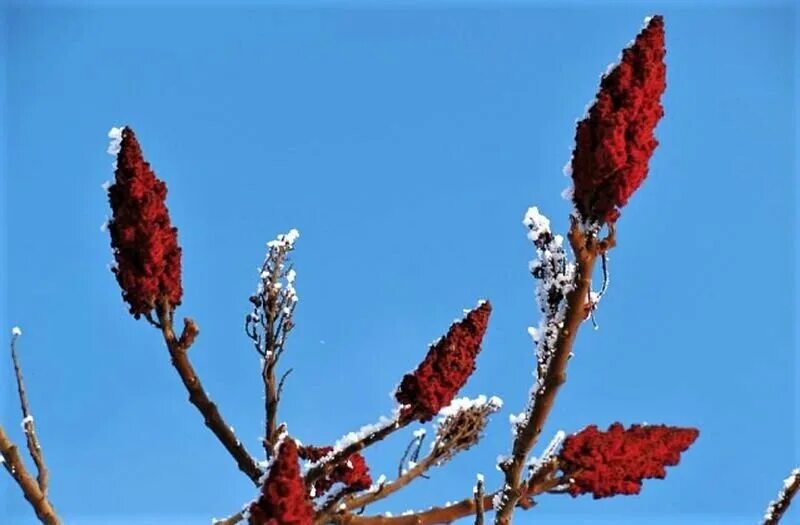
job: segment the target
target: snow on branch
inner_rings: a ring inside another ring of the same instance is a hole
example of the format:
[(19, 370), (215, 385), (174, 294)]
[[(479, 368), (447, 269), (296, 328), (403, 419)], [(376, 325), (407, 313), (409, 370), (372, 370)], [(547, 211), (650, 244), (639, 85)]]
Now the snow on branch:
[(794, 469), (787, 478), (784, 479), (783, 485), (776, 499), (770, 502), (763, 518), (762, 525), (777, 525), (789, 506), (793, 497), (800, 491), (800, 467)]
[(266, 243), (267, 251), (264, 262), (259, 269), (259, 280), (256, 293), (249, 298), (253, 306), (252, 311), (245, 317), (245, 332), (252, 341), (256, 351), (261, 357), (261, 372), (265, 396), (265, 433), (263, 439), (263, 444), (268, 458), (276, 450), (277, 412), (284, 382), (292, 369), (287, 370), (278, 380), (275, 370), (279, 359), (284, 350), (288, 336), (294, 327), (293, 314), (299, 299), (295, 286), (297, 274), (290, 260), (290, 255), (300, 234), (295, 228)]
[(292, 315), (299, 300), (295, 287), (297, 274), (288, 256), (294, 249), (299, 233), (297, 229), (291, 229), (288, 233), (279, 235), (273, 240), (267, 243), (268, 250), (264, 261), (259, 270), (259, 280), (256, 292), (249, 300), (253, 305), (253, 311), (247, 315), (245, 327), (248, 336), (253, 340), (256, 351), (268, 361), (277, 358), (283, 347), (286, 337), (293, 326)]
[(540, 457), (533, 457), (528, 464), (530, 472), (529, 477), (534, 477), (542, 466), (553, 459), (556, 455), (556, 452), (563, 442), (566, 437), (565, 431), (559, 430), (554, 436), (543, 452)]
[[(400, 416), (401, 412), (401, 407), (396, 407), (393, 412), (391, 417), (381, 416), (377, 423), (369, 424), (363, 426), (357, 431), (347, 433), (335, 442), (330, 451), (316, 461), (309, 461), (304, 464), (304, 470), (310, 473), (323, 467), (327, 464), (332, 462), (336, 462), (344, 456), (349, 456), (351, 453), (364, 448), (375, 441), (382, 438), (391, 430), (399, 428), (404, 423)], [(356, 449), (346, 453), (350, 449)]]
[[(528, 332), (533, 340), (536, 350), (537, 364), (536, 381), (531, 393), (537, 392), (544, 387), (544, 379), (554, 354), (559, 332), (563, 325), (566, 306), (566, 296), (574, 288), (575, 265), (568, 260), (564, 245), (564, 238), (560, 235), (552, 235), (549, 219), (538, 211), (538, 207), (530, 207), (524, 216), (523, 223), (528, 230), (528, 238), (534, 245), (536, 256), (529, 264), (529, 269), (532, 275), (537, 281), (536, 298), (541, 314), (541, 318), (538, 327), (529, 327)], [(512, 419), (512, 428), (519, 428), (527, 424), (527, 409), (526, 412)]]

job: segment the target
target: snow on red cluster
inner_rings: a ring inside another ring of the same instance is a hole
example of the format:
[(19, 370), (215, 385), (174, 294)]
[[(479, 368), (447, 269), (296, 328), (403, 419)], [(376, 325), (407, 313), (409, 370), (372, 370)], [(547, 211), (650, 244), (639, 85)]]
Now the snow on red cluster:
[(491, 304), (486, 300), (473, 310), (469, 311), (464, 319), (453, 324), (446, 335), (431, 346), (426, 356), (414, 372), (404, 376), (395, 394), (396, 400), (405, 406), (401, 415), (414, 417), (423, 422), (429, 421), (444, 407), (450, 403), (474, 371), (476, 358), (480, 350), (482, 340), (487, 327), (491, 310)]
[(665, 467), (677, 465), (680, 459), (680, 454), (689, 448), (699, 435), (699, 430), (692, 428), (671, 427), (664, 425), (632, 425), (627, 431), (621, 423), (613, 423), (606, 432), (599, 431), (597, 425), (592, 425), (569, 437), (564, 442), (559, 457), (562, 470), (571, 477), (569, 491), (573, 497), (590, 492), (595, 499), (617, 495), (630, 495), (639, 493), (643, 479), (654, 478), (663, 479), (666, 475)]
[[(344, 484), (351, 491), (362, 491), (370, 488), (372, 481), (366, 461), (360, 453), (354, 453), (333, 469), (331, 473), (317, 481), (314, 486), (316, 497), (328, 491), (337, 482)], [(299, 455), (302, 459), (314, 462), (318, 461), (333, 451), (333, 447), (329, 446), (320, 447), (310, 446), (304, 446), (299, 448)]]
[(180, 304), (182, 295), (181, 276), (181, 251), (177, 239), (177, 229), (172, 227), (166, 203), (167, 188), (164, 182), (158, 179), (144, 158), (133, 130), (126, 126), (122, 131), (122, 138), (117, 157), (115, 181), (107, 190), (113, 215), (108, 225), (116, 263), (113, 271), (122, 290), (123, 299), (129, 304), (131, 313), (137, 318), (150, 312), (160, 299), (164, 299), (173, 308)]
[(285, 438), (279, 448), (276, 458), (272, 464), (262, 487), (260, 498), (249, 507), (249, 525), (309, 525), (313, 524), (314, 512), (313, 507), (307, 496), (304, 481), (300, 471), (297, 444), (290, 438)]
[(663, 17), (654, 15), (637, 36), (631, 46), (623, 50), (620, 62), (601, 79), (599, 92), (586, 117), (577, 123), (576, 142), (571, 163), (572, 177), (574, 184), (573, 201), (584, 220), (614, 223), (620, 215), (619, 208), (625, 206), (632, 194), (641, 185), (648, 173), (648, 162), (658, 144), (653, 132), (664, 112), (659, 99), (666, 88), (665, 41)]

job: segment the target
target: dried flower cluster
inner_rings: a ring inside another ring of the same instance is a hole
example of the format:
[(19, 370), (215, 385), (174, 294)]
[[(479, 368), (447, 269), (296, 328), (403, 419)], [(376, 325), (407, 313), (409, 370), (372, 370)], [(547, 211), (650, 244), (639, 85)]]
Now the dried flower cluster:
[(181, 251), (177, 239), (177, 229), (172, 226), (165, 202), (167, 191), (165, 183), (158, 179), (144, 158), (139, 144), (133, 131), (128, 127), (112, 129), (109, 135), (112, 140), (109, 153), (116, 154), (115, 182), (107, 189), (113, 216), (108, 225), (116, 266), (112, 269), (122, 290), (123, 299), (129, 304), (131, 313), (137, 318), (152, 311), (161, 299), (173, 308), (180, 304), (182, 295), (181, 276)]
[(489, 416), (499, 410), (504, 402), (496, 395), (488, 399), (482, 395), (474, 399), (464, 398), (455, 399), (446, 407), (439, 412), (439, 417), (437, 422), (435, 439), (431, 445), (437, 465), (447, 461), (458, 453), (468, 449), (478, 443), (488, 422)]
[(403, 416), (412, 416), (423, 422), (430, 421), (442, 408), (448, 406), (475, 369), (475, 363), (488, 322), (492, 307), (488, 301), (483, 301), (474, 309), (468, 312), (465, 318), (453, 324), (446, 335), (435, 342), (430, 348), (425, 358), (415, 371), (404, 376), (395, 394), (397, 401), (406, 407), (403, 412)]
[(571, 163), (572, 178), (574, 183), (573, 200), (582, 219), (592, 222), (615, 222), (619, 216), (619, 210), (642, 183), (648, 172), (648, 162), (658, 143), (654, 136), (654, 130), (663, 113), (660, 98), (666, 87), (665, 44), (663, 17), (655, 16), (650, 18), (631, 46), (622, 51), (620, 63), (611, 69), (601, 80), (597, 99), (588, 111), (588, 115), (577, 124), (576, 143)]
[(312, 504), (307, 496), (305, 486), (298, 462), (298, 447), (293, 439), (286, 437), (278, 447), (278, 452), (262, 485), (260, 497), (249, 508), (249, 525), (311, 525), (313, 521), (314, 511)]
[[(330, 474), (316, 481), (314, 485), (315, 496), (319, 496), (325, 493), (336, 483), (342, 483), (348, 492), (367, 490), (372, 486), (372, 479), (365, 459), (360, 453), (353, 453), (344, 462), (337, 465)], [(330, 446), (319, 447), (311, 446), (301, 446), (299, 450), (299, 458), (316, 463), (335, 449)]]
[(627, 430), (619, 423), (613, 423), (606, 432), (599, 431), (597, 425), (592, 425), (566, 438), (559, 456), (562, 470), (572, 477), (569, 489), (570, 494), (576, 496), (591, 492), (595, 499), (617, 495), (630, 495), (639, 493), (643, 479), (654, 478), (663, 479), (666, 475), (665, 467), (677, 465), (680, 459), (680, 454), (689, 448), (699, 434), (698, 429), (674, 427), (662, 425), (633, 425)]

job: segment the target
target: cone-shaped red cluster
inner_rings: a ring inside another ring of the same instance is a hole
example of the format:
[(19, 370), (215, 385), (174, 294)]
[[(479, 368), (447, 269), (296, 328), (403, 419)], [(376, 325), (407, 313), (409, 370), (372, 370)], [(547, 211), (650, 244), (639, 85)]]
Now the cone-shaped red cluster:
[(181, 279), (181, 251), (177, 239), (177, 229), (172, 227), (165, 201), (167, 190), (165, 183), (158, 179), (143, 157), (141, 149), (133, 131), (126, 127), (122, 133), (122, 139), (117, 157), (115, 181), (108, 190), (113, 216), (109, 223), (109, 228), (116, 264), (113, 270), (122, 289), (123, 298), (130, 306), (130, 311), (136, 318), (150, 312), (162, 298), (173, 308), (180, 304), (182, 294)]
[(306, 494), (304, 482), (298, 463), (298, 449), (295, 441), (286, 437), (278, 449), (277, 455), (264, 482), (259, 499), (250, 506), (249, 525), (309, 525), (313, 523), (314, 512), (313, 507)]
[(425, 358), (415, 371), (404, 376), (395, 394), (397, 401), (405, 406), (402, 416), (413, 415), (422, 422), (429, 421), (444, 407), (450, 403), (474, 371), (476, 358), (480, 350), (483, 337), (487, 327), (492, 306), (486, 301), (468, 313), (464, 319), (453, 324), (446, 335), (431, 346)]
[(663, 425), (633, 425), (627, 430), (619, 423), (613, 423), (606, 432), (599, 431), (596, 425), (592, 425), (566, 439), (559, 455), (562, 470), (572, 477), (568, 491), (574, 496), (591, 493), (595, 499), (617, 495), (630, 495), (639, 493), (643, 479), (652, 478), (663, 479), (666, 475), (665, 467), (677, 465), (680, 459), (680, 454), (689, 448), (699, 435), (699, 430), (692, 428), (671, 427)]
[(619, 216), (619, 210), (642, 183), (648, 172), (648, 162), (658, 144), (653, 132), (663, 113), (660, 98), (666, 87), (666, 80), (664, 23), (662, 16), (654, 16), (637, 36), (633, 44), (622, 52), (621, 62), (602, 78), (597, 99), (588, 111), (588, 116), (577, 124), (576, 143), (571, 164), (574, 187), (573, 200), (583, 219), (602, 222), (615, 222)]
[[(342, 483), (351, 491), (362, 491), (370, 488), (372, 481), (367, 463), (364, 457), (358, 453), (354, 453), (343, 462), (336, 466), (331, 473), (317, 481), (314, 486), (316, 497), (326, 493), (335, 483)], [(332, 451), (333, 447), (328, 446), (322, 447), (304, 446), (299, 448), (299, 454), (302, 459), (314, 462), (318, 461)]]

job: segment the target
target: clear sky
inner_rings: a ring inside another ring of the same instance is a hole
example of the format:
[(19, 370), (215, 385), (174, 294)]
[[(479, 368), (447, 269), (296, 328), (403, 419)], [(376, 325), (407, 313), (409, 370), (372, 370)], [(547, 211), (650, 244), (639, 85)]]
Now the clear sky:
[[(109, 237), (99, 229), (110, 209), (100, 185), (113, 176), (106, 134), (111, 125), (132, 125), (153, 168), (169, 185), (168, 205), (183, 248), (185, 298), (178, 314), (196, 318), (202, 332), (190, 355), (209, 392), (250, 450), (258, 453), (263, 418), (258, 360), (242, 329), (267, 241), (295, 226), (301, 233), (295, 256), (300, 304), (283, 367), (292, 367), (280, 415), (302, 442), (325, 444), (392, 411), (391, 389), (462, 310), (487, 297), (495, 307), (477, 371), (462, 393), (498, 395), (506, 401), (480, 445), (374, 509), (398, 513), (468, 496), (477, 472), (485, 473), (490, 489), (501, 483), (494, 459), (510, 450), (509, 414), (522, 410), (535, 362), (526, 327), (539, 321), (527, 261), (534, 255), (521, 222), (526, 207), (536, 204), (563, 233), (570, 205), (559, 196), (568, 181), (560, 172), (573, 146), (575, 120), (596, 91), (598, 77), (654, 11), (666, 16), (668, 85), (650, 176), (619, 219), (619, 246), (611, 253), (611, 286), (597, 314), (600, 330), (585, 326), (543, 439), (590, 424), (644, 422), (700, 427), (700, 438), (666, 480), (649, 480), (640, 496), (599, 500), (549, 495), (515, 521), (534, 524), (755, 524), (792, 466), (798, 463), (796, 230), (797, 13), (787, 4), (614, 3), (606, 5), (487, 2), (299, 3), (295, 6), (190, 7), (32, 7), (28, 1), (1, 11), (3, 72), (1, 228), (4, 347), (13, 324), (24, 330), (20, 348), (33, 410), (52, 477), (51, 496), (68, 524), (195, 524), (235, 512), (255, 493), (191, 407), (156, 330), (128, 315), (109, 265)], [(15, 484), (4, 474), (0, 478), (0, 523), (15, 525), (35, 523)], [(391, 476), (414, 427), (366, 454), (373, 473)], [(10, 364), (2, 360), (0, 422), (22, 444)]]

